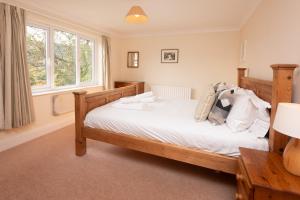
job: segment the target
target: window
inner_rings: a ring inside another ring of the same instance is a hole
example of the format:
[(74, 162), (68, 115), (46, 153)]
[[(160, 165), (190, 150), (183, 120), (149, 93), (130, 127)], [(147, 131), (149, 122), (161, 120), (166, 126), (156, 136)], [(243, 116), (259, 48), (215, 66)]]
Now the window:
[(54, 78), (55, 86), (65, 86), (72, 85), (76, 84), (76, 35), (66, 32), (60, 31), (56, 31), (55, 29), (54, 34)]
[(93, 41), (80, 38), (80, 82), (83, 83), (87, 83), (92, 81), (93, 79), (93, 57), (94, 57), (93, 53), (94, 45)]
[(34, 87), (42, 87), (47, 85), (47, 45), (48, 31), (44, 29), (30, 26), (27, 26), (26, 43), (27, 41), (27, 54), (30, 77), (31, 85)]
[(57, 29), (29, 25), (26, 27), (27, 35), (27, 55), (30, 74), (30, 79), (33, 91), (36, 92), (52, 90), (58, 90), (68, 88), (92, 85), (96, 85), (98, 80), (95, 74), (96, 70), (95, 61), (95, 42), (92, 38), (85, 37), (76, 33)]

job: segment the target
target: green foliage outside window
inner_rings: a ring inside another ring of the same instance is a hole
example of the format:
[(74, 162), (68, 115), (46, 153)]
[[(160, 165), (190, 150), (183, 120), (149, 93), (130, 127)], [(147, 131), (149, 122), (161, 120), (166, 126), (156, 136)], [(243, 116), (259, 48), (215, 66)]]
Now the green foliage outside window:
[(65, 32), (59, 31), (55, 31), (54, 34), (54, 78), (55, 86), (61, 86), (74, 85), (76, 82), (76, 36), (73, 34)]
[[(55, 30), (53, 33), (54, 38), (53, 42), (54, 54), (54, 70), (54, 83), (55, 87), (75, 85), (76, 83), (76, 39), (79, 39), (79, 47), (78, 49), (80, 53), (79, 55), (80, 62), (78, 63), (80, 66), (80, 80), (77, 80), (83, 83), (87, 83), (93, 81), (93, 62), (94, 42), (90, 40), (79, 38), (74, 34), (62, 31)], [(27, 26), (27, 55), (30, 74), (30, 80), (32, 86), (43, 86), (47, 85), (47, 70), (46, 65), (48, 44), (47, 43), (48, 37), (47, 35), (48, 31), (41, 28), (31, 27), (33, 26)]]
[(31, 85), (34, 86), (42, 86), (47, 84), (46, 69), (46, 47), (47, 33), (45, 30), (36, 28), (34, 27), (27, 26), (27, 33), (26, 37), (27, 41), (27, 58), (29, 69)]
[(93, 50), (93, 42), (92, 42), (89, 40), (81, 39), (80, 42), (80, 82), (88, 82), (92, 81), (92, 72)]

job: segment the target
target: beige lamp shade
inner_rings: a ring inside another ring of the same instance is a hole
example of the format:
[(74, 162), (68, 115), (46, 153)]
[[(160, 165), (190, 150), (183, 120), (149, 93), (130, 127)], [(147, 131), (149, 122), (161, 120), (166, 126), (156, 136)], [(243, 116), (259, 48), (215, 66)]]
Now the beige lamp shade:
[(281, 133), (289, 136), (292, 137), (285, 148), (283, 155), (283, 164), (286, 170), (291, 173), (295, 175), (300, 176), (300, 139), (299, 141), (300, 135), (300, 121), (299, 123), (300, 115), (300, 104), (290, 103), (279, 103), (278, 106), (273, 126), (273, 128), (277, 131)]
[(300, 104), (292, 103), (279, 103), (278, 106), (274, 122), (273, 127), (276, 131), (294, 138), (300, 138), (300, 120), (299, 122), (300, 116)]
[(128, 23), (132, 23), (137, 24), (144, 23), (148, 21), (148, 17), (140, 6), (133, 6), (129, 11), (127, 15), (126, 16), (126, 20)]

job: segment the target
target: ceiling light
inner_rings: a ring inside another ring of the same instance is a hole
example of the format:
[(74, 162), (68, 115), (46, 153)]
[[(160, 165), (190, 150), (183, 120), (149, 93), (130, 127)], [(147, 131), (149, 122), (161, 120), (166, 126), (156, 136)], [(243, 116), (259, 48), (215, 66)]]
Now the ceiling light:
[(144, 23), (148, 21), (148, 17), (140, 6), (133, 6), (129, 11), (127, 15), (126, 16), (126, 20), (128, 23), (132, 23), (137, 24)]

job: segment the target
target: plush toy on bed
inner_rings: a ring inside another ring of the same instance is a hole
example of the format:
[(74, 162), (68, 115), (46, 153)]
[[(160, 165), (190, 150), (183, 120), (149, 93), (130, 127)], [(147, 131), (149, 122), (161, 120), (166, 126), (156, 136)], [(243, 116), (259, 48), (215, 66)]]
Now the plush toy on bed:
[(218, 125), (224, 124), (229, 113), (232, 107), (234, 99), (234, 88), (229, 87), (226, 83), (220, 83), (215, 86), (215, 91), (217, 95), (217, 97), (208, 116), (208, 120), (212, 123)]

